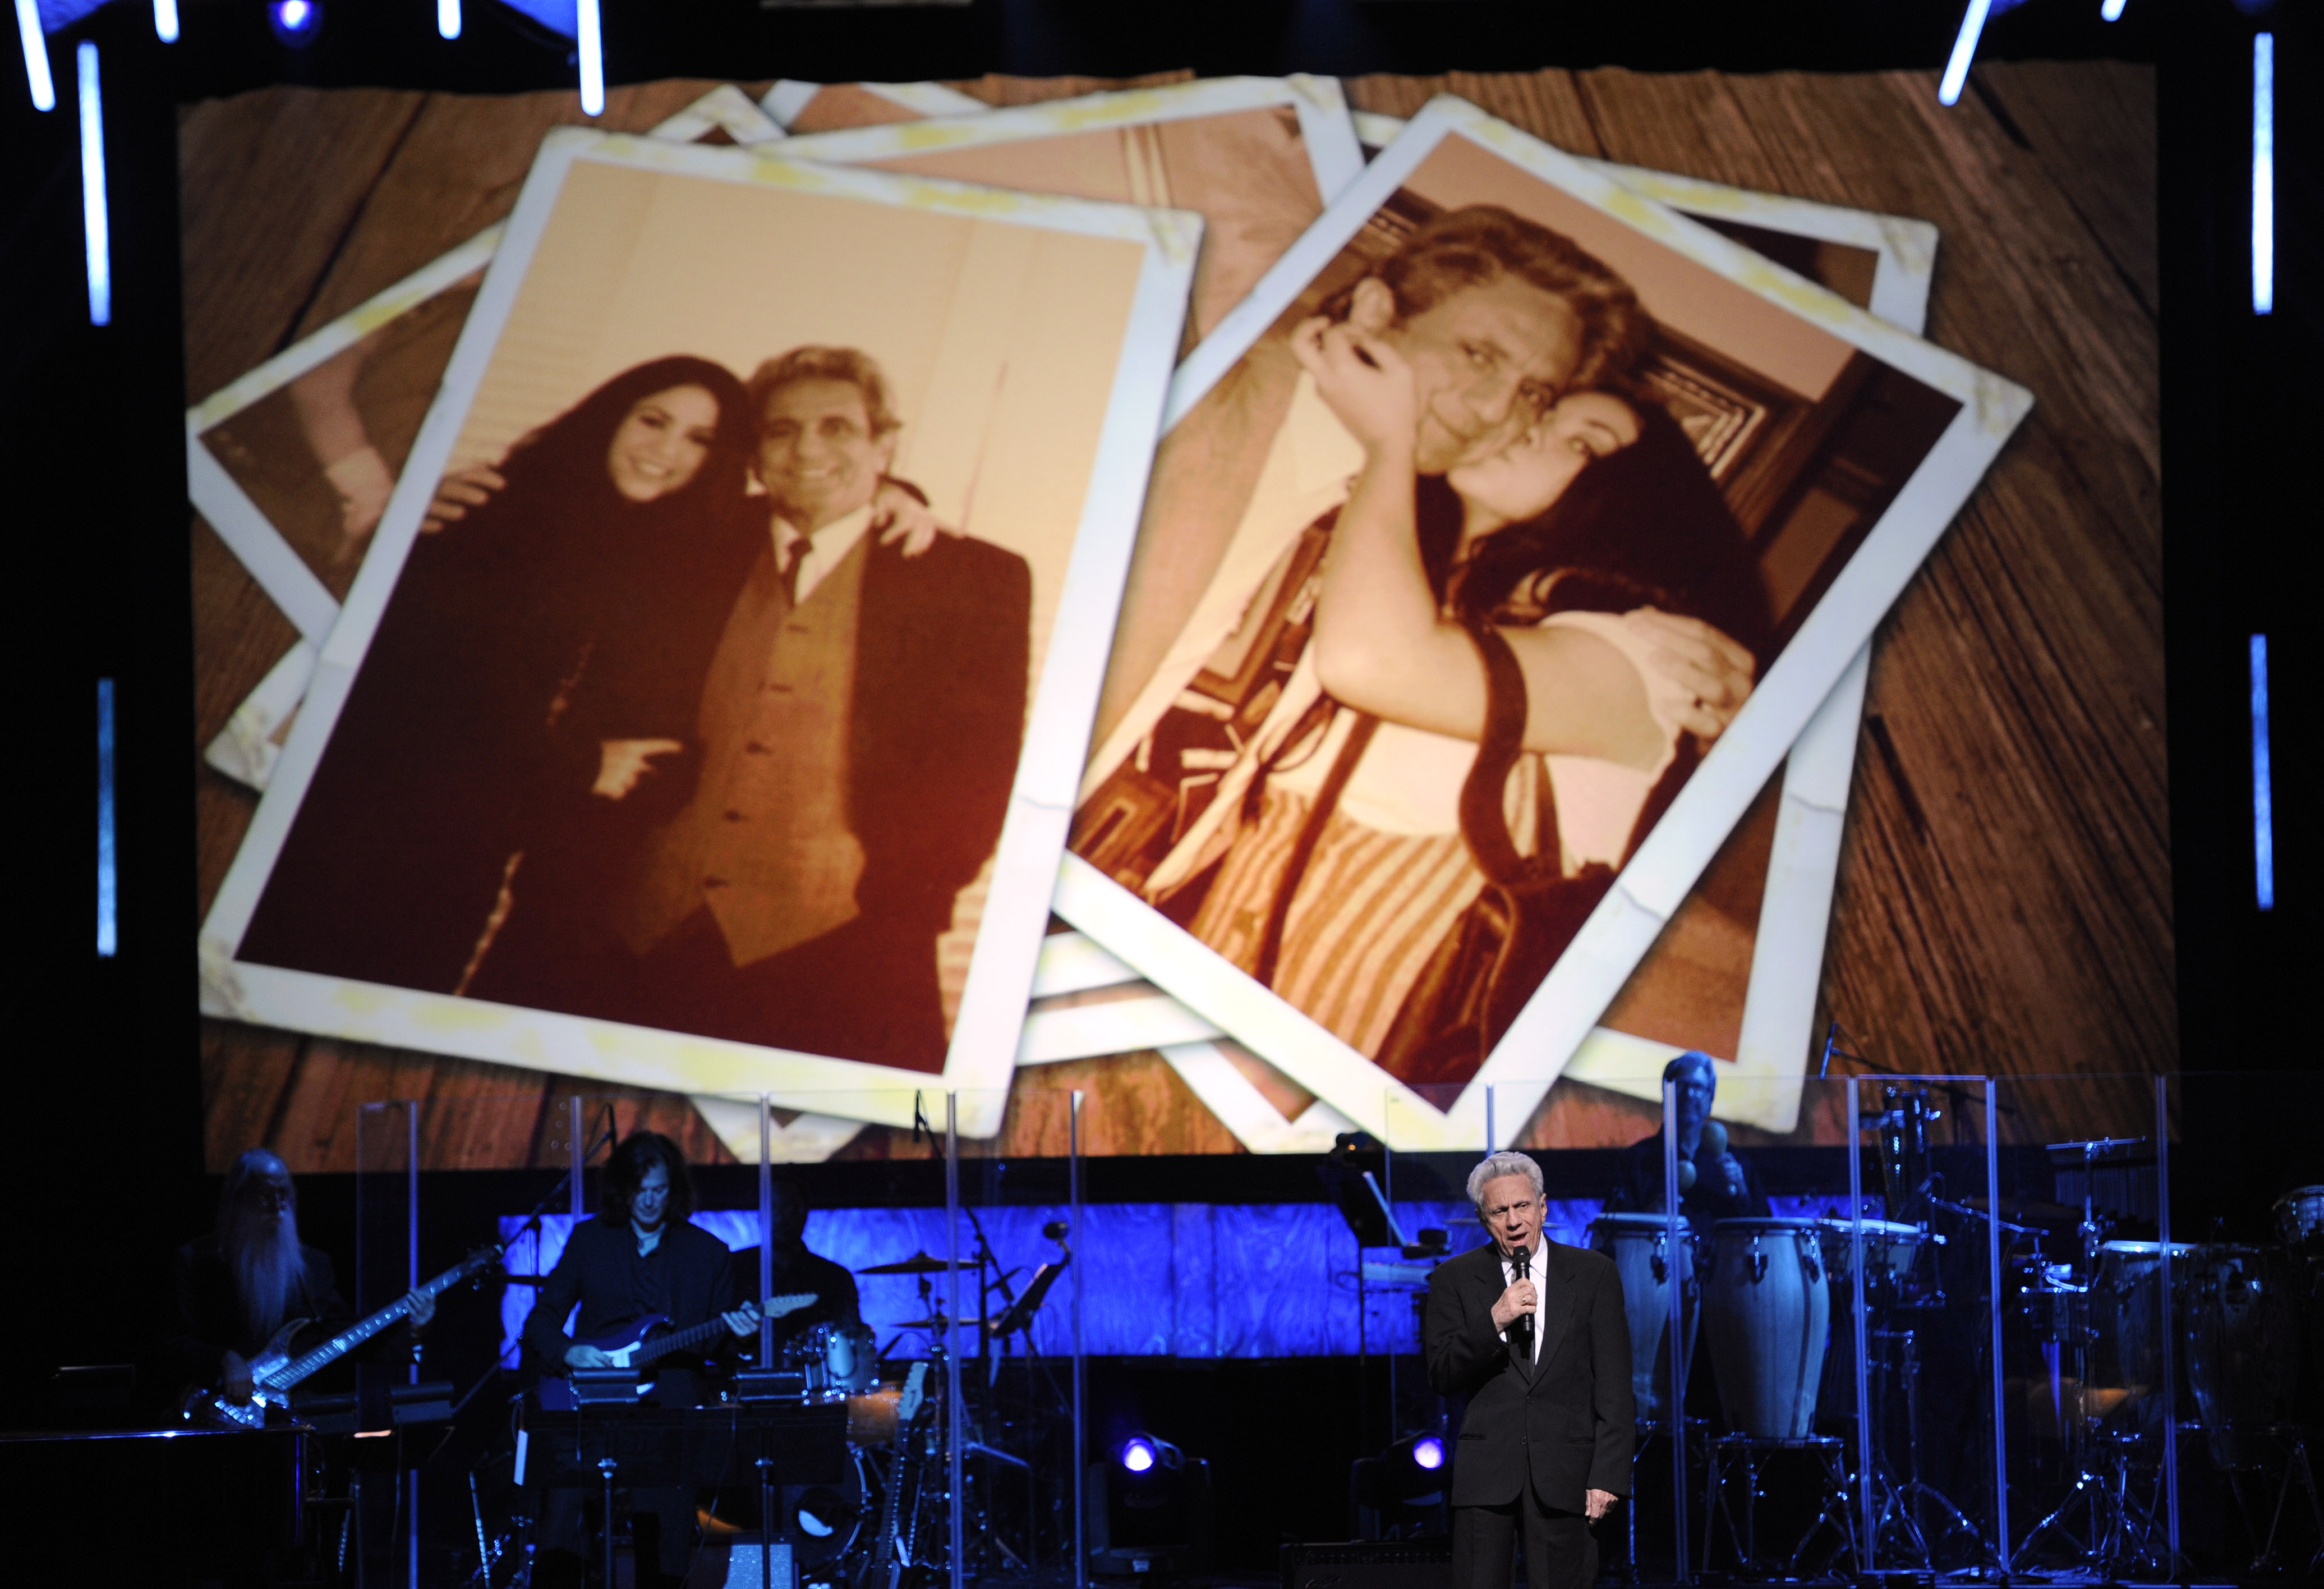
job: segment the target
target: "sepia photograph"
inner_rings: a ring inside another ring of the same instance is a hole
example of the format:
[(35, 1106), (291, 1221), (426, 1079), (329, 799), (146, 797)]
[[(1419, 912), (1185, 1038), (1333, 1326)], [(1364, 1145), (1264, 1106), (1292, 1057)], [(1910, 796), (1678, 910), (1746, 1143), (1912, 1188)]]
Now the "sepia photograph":
[[(327, 637), (398, 479), (502, 234), (495, 225), (191, 406), (187, 414), (189, 494), (194, 505), (300, 630), (302, 637), (240, 705), (204, 753), (210, 766), (252, 789), (265, 788), (311, 672), (315, 650)], [(779, 139), (782, 130), (738, 88), (724, 84), (653, 127), (649, 135), (675, 142), (749, 145)]]
[[(1188, 214), (1043, 198), (563, 130), (549, 137), (320, 663), (301, 718), (205, 930), (206, 1000), (249, 1020), (544, 1066), (587, 1050), (599, 1076), (687, 1090), (809, 1093), (909, 1076), (982, 1088), (1005, 1086), (1184, 308), (1201, 221)], [(955, 998), (939, 987), (938, 939), (974, 944)]]
[(1166, 647), (1119, 639), (1057, 909), (1091, 937), (1368, 1130), (1417, 1102), (1473, 1138), (1480, 1081), (1550, 1085), (1768, 780), (2025, 408), (2025, 395), (1463, 104), (1435, 100), (1180, 371), (1145, 526), (1208, 566), (1203, 593)]

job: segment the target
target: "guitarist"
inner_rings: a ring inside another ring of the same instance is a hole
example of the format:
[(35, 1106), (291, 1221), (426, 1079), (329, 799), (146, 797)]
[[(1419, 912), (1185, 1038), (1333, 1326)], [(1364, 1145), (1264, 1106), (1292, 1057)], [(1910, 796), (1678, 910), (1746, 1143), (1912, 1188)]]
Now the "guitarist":
[[(285, 1322), (306, 1317), (319, 1326), (348, 1318), (350, 1311), (337, 1291), (333, 1266), (326, 1252), (300, 1242), (295, 1187), (283, 1160), (267, 1150), (255, 1147), (239, 1157), (225, 1177), (216, 1232), (178, 1249), (172, 1263), (163, 1347), (181, 1381), (215, 1389), (236, 1405), (249, 1402), (254, 1388), (250, 1363)], [(435, 1298), (413, 1291), (408, 1326), (377, 1338), (369, 1350), (386, 1354), (417, 1349), (419, 1335), (434, 1316)]]
[[(661, 1133), (639, 1130), (620, 1143), (606, 1164), (600, 1215), (576, 1225), (527, 1322), (524, 1339), (545, 1373), (612, 1365), (606, 1352), (586, 1343), (652, 1314), (664, 1316), (670, 1330), (683, 1330), (720, 1317), (732, 1334), (721, 1339), (721, 1356), (760, 1327), (756, 1305), (737, 1298), (728, 1249), (689, 1220), (695, 1204), (683, 1152)], [(672, 1584), (684, 1577), (693, 1538), (695, 1499), (688, 1487), (641, 1485), (629, 1489), (631, 1505), (638, 1514), (637, 1560), (653, 1560), (645, 1529), (658, 1523), (659, 1572)], [(541, 1557), (536, 1584), (579, 1584), (586, 1545), (581, 1490), (555, 1490), (546, 1498), (541, 1515)], [(703, 1400), (698, 1376), (706, 1357), (663, 1359), (651, 1400), (666, 1406), (694, 1406)], [(562, 1326), (577, 1302), (576, 1335), (567, 1337)]]

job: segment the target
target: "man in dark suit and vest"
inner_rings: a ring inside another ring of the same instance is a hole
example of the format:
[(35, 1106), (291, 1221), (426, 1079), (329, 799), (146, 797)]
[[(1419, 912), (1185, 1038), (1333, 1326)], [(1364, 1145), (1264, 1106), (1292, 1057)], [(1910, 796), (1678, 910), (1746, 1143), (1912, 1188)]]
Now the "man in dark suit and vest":
[(688, 804), (649, 836), (618, 926), (636, 955), (650, 1023), (706, 1035), (930, 1072), (941, 1070), (947, 1045), (937, 984), (936, 938), (950, 927), (954, 900), (996, 848), (1021, 746), (1029, 651), (1030, 572), (1023, 558), (986, 541), (947, 535), (917, 557), (868, 532), (900, 426), (878, 365), (857, 349), (806, 346), (764, 364), (747, 384), (760, 428), (754, 469), (766, 494), (748, 500), (765, 542), (734, 600), (705, 684), (699, 724), (702, 771)]
[(1465, 1400), (1452, 1474), (1454, 1589), (1508, 1589), (1514, 1547), (1522, 1537), (1528, 1589), (1586, 1589), (1596, 1575), (1596, 1549), (1588, 1527), (1629, 1489), (1635, 1418), (1628, 1329), (1618, 1271), (1604, 1255), (1545, 1240), (1542, 1173), (1530, 1157), (1506, 1150), (1486, 1158), (1469, 1177), (1468, 1191), (1491, 1241), (1440, 1265), (1431, 1277), (1424, 1328), (1428, 1381), (1438, 1395)]

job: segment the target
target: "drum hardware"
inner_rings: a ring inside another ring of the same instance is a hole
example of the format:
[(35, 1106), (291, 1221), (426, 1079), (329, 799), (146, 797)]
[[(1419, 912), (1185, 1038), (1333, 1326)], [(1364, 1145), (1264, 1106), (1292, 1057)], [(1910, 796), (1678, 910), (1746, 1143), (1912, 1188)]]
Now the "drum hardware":
[(2324, 1186), (2304, 1186), (2287, 1193), (2273, 1206), (2278, 1231), (2284, 1244), (2295, 1252), (2310, 1247), (2324, 1247)]
[(2278, 1541), (2293, 1483), (2297, 1480), (2304, 1491), (2319, 1547), (2306, 1564), (2303, 1575), (2314, 1579), (2324, 1568), (2324, 1495), (2320, 1495), (2307, 1448), (2309, 1430), (2289, 1425), (2275, 1431), (2284, 1444), (2284, 1469), (2266, 1536), (2252, 1566), (2255, 1573), (2282, 1572), (2285, 1566), (2278, 1554)]
[[(1804, 1578), (1811, 1547), (1828, 1530), (1837, 1542), (1815, 1576), (1837, 1577), (1837, 1565), (1844, 1554), (1851, 1575), (1862, 1564), (1849, 1498), (1849, 1484), (1845, 1441), (1839, 1437), (1809, 1435), (1787, 1438), (1767, 1438), (1747, 1434), (1731, 1434), (1710, 1438), (1704, 1498), (1706, 1518), (1697, 1573), (1708, 1575), (1716, 1525), (1722, 1521), (1738, 1559), (1738, 1576), (1757, 1573), (1775, 1578)], [(1804, 1453), (1816, 1463), (1821, 1492), (1820, 1510), (1780, 1564), (1761, 1558), (1757, 1536), (1757, 1501), (1763, 1495), (1766, 1466), (1779, 1455), (1791, 1450)], [(1743, 1499), (1739, 1526), (1729, 1498), (1739, 1478)]]
[[(2150, 1575), (2168, 1578), (2174, 1572), (2166, 1533), (2155, 1514), (2163, 1481), (2160, 1464), (2135, 1461), (2139, 1437), (2114, 1434), (2099, 1439), (2100, 1466), (2093, 1472), (2086, 1461), (2065, 1501), (2030, 1531), (2011, 1557), (2010, 1571), (2024, 1572), (2038, 1541), (2053, 1533), (2066, 1542), (2078, 1562), (2107, 1577)], [(2070, 1520), (2085, 1513), (2089, 1526), (2087, 1537), (2077, 1537)], [(2144, 1497), (2134, 1487), (2135, 1475), (2144, 1479)]]

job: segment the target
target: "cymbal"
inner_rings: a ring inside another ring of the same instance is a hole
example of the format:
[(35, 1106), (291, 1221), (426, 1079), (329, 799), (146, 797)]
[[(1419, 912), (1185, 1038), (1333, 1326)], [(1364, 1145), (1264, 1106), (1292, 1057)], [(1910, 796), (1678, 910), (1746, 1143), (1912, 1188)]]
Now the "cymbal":
[(950, 1270), (973, 1270), (976, 1266), (972, 1262), (951, 1262), (930, 1255), (922, 1251), (903, 1261), (860, 1269), (855, 1273), (866, 1275), (898, 1275), (936, 1273)]
[[(1999, 1201), (1998, 1211), (2004, 1220), (2052, 1231), (2069, 1231), (2078, 1228), (2083, 1219), (2080, 1210), (2052, 1203), (2005, 1197)], [(1988, 1202), (1982, 1195), (1962, 1197), (1961, 1204), (1981, 1215), (1987, 1211)]]
[[(948, 1322), (942, 1318), (927, 1318), (918, 1320), (904, 1321), (893, 1327), (900, 1329), (940, 1329)], [(964, 1317), (951, 1322), (964, 1328), (982, 1327), (985, 1321), (976, 1317)]]

